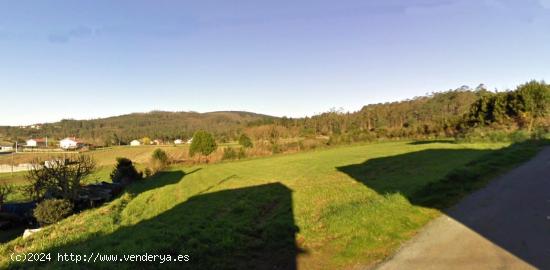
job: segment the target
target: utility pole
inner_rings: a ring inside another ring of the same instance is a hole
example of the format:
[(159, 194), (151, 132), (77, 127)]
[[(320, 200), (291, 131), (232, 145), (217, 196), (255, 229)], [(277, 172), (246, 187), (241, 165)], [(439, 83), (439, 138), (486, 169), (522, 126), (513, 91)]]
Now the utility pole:
[(14, 170), (14, 157), (17, 152), (18, 144), (17, 139), (16, 138), (15, 147), (15, 151), (12, 151), (11, 169), (11, 176), (13, 176)]
[(13, 176), (14, 170), (14, 157), (15, 153), (16, 152), (12, 151), (12, 155), (11, 170), (11, 176)]

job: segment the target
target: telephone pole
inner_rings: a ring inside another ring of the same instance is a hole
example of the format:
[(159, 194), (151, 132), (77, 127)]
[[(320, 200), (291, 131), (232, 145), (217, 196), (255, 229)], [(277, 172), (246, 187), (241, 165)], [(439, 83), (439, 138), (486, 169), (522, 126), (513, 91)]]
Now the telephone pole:
[(17, 145), (18, 147), (17, 140), (15, 146), (15, 151), (12, 151), (11, 170), (11, 176), (13, 176), (14, 170), (14, 157), (16, 152), (17, 154)]

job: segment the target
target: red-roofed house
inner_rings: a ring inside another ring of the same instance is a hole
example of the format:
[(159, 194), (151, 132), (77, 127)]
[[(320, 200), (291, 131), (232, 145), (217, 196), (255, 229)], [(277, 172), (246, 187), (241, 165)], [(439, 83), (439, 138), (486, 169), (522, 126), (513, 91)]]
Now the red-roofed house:
[(26, 147), (47, 147), (47, 138), (34, 138), (26, 141)]

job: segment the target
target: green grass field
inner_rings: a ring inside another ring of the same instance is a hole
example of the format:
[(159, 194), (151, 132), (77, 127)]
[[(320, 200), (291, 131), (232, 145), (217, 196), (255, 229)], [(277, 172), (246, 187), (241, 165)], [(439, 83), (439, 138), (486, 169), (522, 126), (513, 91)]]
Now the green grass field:
[[(372, 265), (390, 255), (405, 241), (411, 238), (425, 224), (440, 214), (440, 208), (434, 206), (454, 201), (461, 193), (436, 197), (437, 203), (430, 204), (418, 197), (432, 189), (438, 192), (447, 192), (444, 179), (459, 168), (468, 168), (488, 158), (511, 155), (504, 144), (458, 144), (447, 142), (417, 144), (406, 142), (385, 143), (347, 146), (295, 154), (192, 167), (175, 167), (168, 171), (130, 186), (125, 194), (104, 206), (78, 214), (49, 227), (27, 239), (18, 238), (0, 246), (1, 267), (25, 268), (32, 265), (10, 262), (9, 255), (13, 252), (71, 252), (77, 254), (101, 253), (106, 254), (190, 254), (190, 263), (165, 263), (165, 268), (218, 269), (223, 268), (236, 269), (249, 268), (272, 269), (330, 269)], [(534, 154), (537, 147), (526, 146), (512, 155), (521, 157), (494, 163), (490, 172), (484, 171), (480, 178), (487, 179)], [(128, 269), (157, 268), (157, 263), (104, 263), (85, 267), (100, 266), (105, 268)], [(68, 268), (81, 268), (82, 264), (52, 262), (43, 266), (51, 269)]]
[[(91, 155), (97, 162), (98, 166), (103, 166), (115, 164), (117, 157), (126, 157), (131, 159), (137, 163), (146, 163), (155, 149), (160, 148), (167, 152), (168, 155), (177, 160), (185, 156), (188, 151), (188, 145), (177, 145), (179, 146), (167, 145), (158, 146), (152, 145), (150, 146), (115, 146), (82, 153)], [(41, 152), (21, 152), (16, 154), (13, 158), (15, 164), (26, 163), (31, 163), (35, 158), (46, 159), (53, 157), (63, 156), (64, 152), (39, 153)], [(12, 164), (12, 157), (10, 153), (5, 155), (0, 155), (0, 164)], [(73, 152), (65, 152), (65, 156), (76, 154)]]

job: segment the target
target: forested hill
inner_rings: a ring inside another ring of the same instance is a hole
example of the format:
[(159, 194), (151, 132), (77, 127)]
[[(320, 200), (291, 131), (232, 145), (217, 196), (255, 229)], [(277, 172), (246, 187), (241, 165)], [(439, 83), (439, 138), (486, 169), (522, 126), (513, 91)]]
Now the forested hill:
[(367, 105), (357, 112), (351, 113), (344, 113), (337, 111), (328, 112), (309, 118), (299, 120), (298, 126), (301, 126), (306, 133), (312, 133), (330, 136), (333, 140), (346, 142), (370, 140), (378, 138), (423, 138), (433, 136), (452, 136), (456, 134), (460, 125), (473, 103), (489, 91), (480, 86), (474, 90), (466, 87), (462, 87), (458, 89), (435, 93), (402, 101)]
[(0, 137), (11, 141), (15, 139), (22, 140), (31, 137), (49, 137), (55, 139), (71, 136), (79, 137), (96, 145), (125, 144), (134, 139), (145, 138), (171, 140), (178, 138), (190, 138), (194, 132), (201, 129), (213, 133), (218, 141), (236, 140), (241, 133), (245, 133), (256, 140), (268, 141), (275, 146), (279, 138), (309, 138), (330, 137), (329, 143), (334, 143), (375, 140), (381, 138), (429, 138), (461, 135), (476, 128), (487, 127), (493, 129), (512, 131), (522, 129), (530, 131), (540, 127), (547, 130), (550, 125), (549, 113), (550, 109), (550, 85), (543, 82), (532, 81), (517, 87), (514, 91), (496, 92), (487, 91), (482, 84), (475, 89), (466, 87), (395, 102), (366, 105), (358, 112), (343, 112), (334, 110), (311, 117), (299, 118), (276, 117), (246, 112), (212, 112), (208, 113), (155, 111), (147, 113), (138, 113), (93, 120), (68, 120), (44, 125), (39, 129), (12, 127), (0, 127)]
[(137, 113), (91, 120), (63, 120), (59, 122), (44, 124), (39, 129), (12, 127), (0, 127), (0, 133), (6, 137), (24, 139), (31, 137), (40, 137), (47, 136), (58, 139), (69, 136), (75, 136), (99, 144), (109, 144), (126, 143), (132, 140), (147, 137), (154, 139), (190, 138), (196, 130), (202, 129), (214, 133), (219, 137), (232, 136), (244, 127), (250, 124), (272, 123), (274, 117), (255, 113), (236, 111), (224, 111), (204, 113), (190, 112), (177, 112), (153, 111), (146, 113)]

